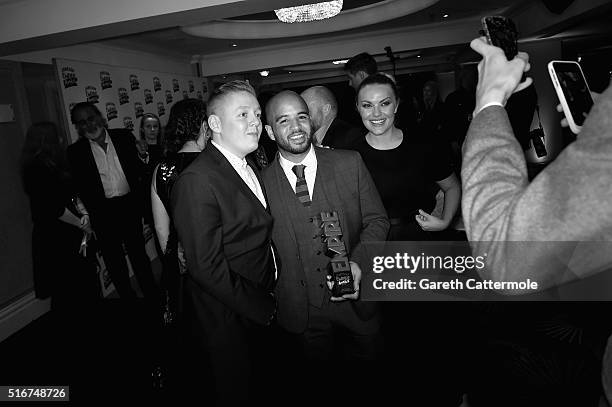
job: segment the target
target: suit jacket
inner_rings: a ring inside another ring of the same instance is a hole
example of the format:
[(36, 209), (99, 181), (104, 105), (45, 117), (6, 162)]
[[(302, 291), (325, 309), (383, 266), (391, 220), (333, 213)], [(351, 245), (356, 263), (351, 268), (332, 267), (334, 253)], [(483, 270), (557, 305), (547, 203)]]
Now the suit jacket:
[[(591, 240), (612, 242), (612, 188), (610, 182), (612, 171), (612, 88), (608, 90), (592, 110), (576, 142), (571, 144), (529, 184), (524, 154), (514, 135), (505, 110), (498, 106), (489, 107), (478, 113), (472, 122), (464, 145), (462, 174), (463, 186), (462, 209), (467, 234), (477, 254), (488, 253), (487, 268), (494, 278), (506, 281), (520, 280), (537, 275), (541, 289), (560, 284), (578, 276), (582, 277), (612, 267), (612, 244), (581, 244), (569, 246), (572, 242)], [(555, 244), (508, 244), (507, 241), (523, 241), (558, 242)], [(568, 263), (573, 273), (564, 272)]]
[[(338, 208), (343, 232), (343, 240), (349, 254), (349, 259), (357, 263), (365, 274), (370, 264), (366, 264), (367, 254), (363, 243), (373, 241), (385, 241), (389, 228), (389, 222), (381, 199), (369, 173), (358, 152), (314, 147), (317, 160), (317, 171), (315, 184), (323, 187), (328, 198)], [(273, 237), (280, 256), (282, 266), (276, 286), (278, 305), (278, 323), (290, 332), (304, 332), (308, 319), (308, 303), (307, 292), (299, 282), (305, 280), (304, 268), (298, 255), (295, 228), (302, 225), (294, 225), (293, 220), (301, 216), (291, 216), (288, 211), (294, 210), (294, 206), (286, 203), (280, 188), (291, 188), (280, 164), (277, 156), (276, 160), (262, 173), (268, 195), (268, 202), (275, 221), (274, 226)], [(357, 312), (370, 306), (366, 302), (356, 301)]]
[[(489, 107), (478, 113), (472, 122), (463, 149), (462, 179), (463, 183), (462, 211), (468, 237), (475, 255), (488, 254), (486, 277), (501, 281), (518, 281), (530, 277), (538, 281), (541, 289), (587, 276), (600, 271), (612, 269), (612, 186), (610, 182), (612, 169), (612, 87), (608, 87), (591, 111), (576, 141), (565, 148), (532, 182), (528, 183), (526, 165), (522, 149), (514, 136), (505, 110), (498, 106)], [(608, 401), (612, 402), (612, 365), (603, 363), (604, 385)], [(612, 361), (612, 337), (608, 343), (607, 361)], [(523, 245), (507, 242), (526, 241)], [(572, 272), (566, 272), (568, 263)]]
[(200, 320), (209, 331), (225, 325), (228, 321), (243, 318), (261, 324), (267, 324), (274, 312), (275, 305), (272, 295), (274, 280), (274, 266), (271, 248), (272, 217), (219, 150), (209, 143), (206, 148), (180, 175), (172, 189), (171, 202), (174, 224), (185, 251), (188, 273), (186, 288)]
[(346, 149), (350, 149), (357, 141), (365, 136), (366, 131), (363, 127), (359, 128), (352, 125), (340, 119), (335, 118), (330, 125), (321, 143), (321, 145), (333, 148)]
[[(67, 157), (76, 188), (82, 201), (92, 216), (92, 222), (96, 222), (96, 214), (100, 215), (101, 206), (105, 199), (104, 190), (98, 169), (91, 149), (90, 142), (87, 138), (83, 137), (68, 147), (67, 152)], [(107, 133), (111, 139), (117, 153), (121, 166), (130, 188), (131, 192), (136, 194), (140, 193), (145, 166), (143, 162), (138, 158), (134, 137), (131, 131), (127, 129), (106, 129)]]

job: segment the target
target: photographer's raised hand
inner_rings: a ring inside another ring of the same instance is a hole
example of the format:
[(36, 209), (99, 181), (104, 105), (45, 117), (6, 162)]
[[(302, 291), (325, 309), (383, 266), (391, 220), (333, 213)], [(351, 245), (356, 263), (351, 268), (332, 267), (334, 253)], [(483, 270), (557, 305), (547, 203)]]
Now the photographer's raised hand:
[(527, 78), (521, 82), (523, 73), (530, 69), (528, 53), (519, 52), (517, 56), (510, 61), (507, 60), (503, 50), (500, 48), (487, 44), (486, 39), (482, 37), (474, 39), (469, 45), (475, 51), (479, 53), (483, 58), (478, 65), (479, 80), (476, 92), (476, 107), (473, 115), (475, 115), (486, 106), (493, 105), (500, 105), (505, 106), (508, 99), (513, 93), (521, 91), (533, 83), (532, 78)]

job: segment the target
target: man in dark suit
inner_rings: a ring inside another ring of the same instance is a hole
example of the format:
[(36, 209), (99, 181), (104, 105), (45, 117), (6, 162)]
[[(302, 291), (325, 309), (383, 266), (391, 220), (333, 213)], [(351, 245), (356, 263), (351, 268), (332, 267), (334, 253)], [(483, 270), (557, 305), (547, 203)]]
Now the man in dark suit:
[(275, 310), (273, 292), (276, 268), (271, 240), (272, 222), (263, 187), (254, 163), (244, 157), (257, 149), (262, 127), (260, 118), (261, 110), (252, 87), (245, 81), (233, 81), (219, 87), (212, 95), (208, 103), (208, 125), (212, 132), (212, 139), (203, 152), (181, 173), (172, 190), (172, 202), (174, 222), (185, 253), (188, 275), (185, 284), (185, 305), (192, 314), (211, 362), (219, 405), (239, 405), (248, 401), (253, 355), (262, 349), (258, 347), (262, 333), (260, 327), (271, 323)]
[(332, 92), (328, 88), (321, 86), (313, 86), (303, 91), (300, 95), (304, 100), (308, 107), (310, 115), (313, 133), (313, 143), (317, 146), (325, 146), (333, 148), (350, 149), (353, 144), (361, 138), (365, 136), (366, 131), (364, 127), (359, 128), (337, 118), (338, 112), (338, 107), (336, 99)]
[(135, 298), (135, 293), (131, 286), (123, 246), (127, 249), (128, 256), (138, 283), (145, 297), (154, 302), (157, 300), (158, 292), (153, 276), (150, 261), (146, 253), (143, 232), (141, 203), (138, 198), (141, 186), (141, 180), (144, 163), (138, 158), (134, 137), (128, 129), (107, 129), (105, 120), (95, 105), (87, 102), (76, 103), (71, 112), (71, 119), (80, 137), (78, 141), (68, 147), (67, 154), (77, 191), (89, 213), (92, 225), (97, 237), (107, 269), (114, 285), (121, 298)]
[[(348, 361), (370, 361), (375, 359), (379, 350), (379, 319), (375, 304), (359, 301), (359, 286), (362, 269), (367, 267), (364, 243), (371, 241), (385, 241), (389, 224), (383, 205), (369, 173), (357, 152), (327, 149), (312, 146), (311, 125), (307, 105), (299, 95), (291, 91), (283, 91), (271, 99), (266, 108), (268, 124), (266, 130), (270, 138), (276, 141), (279, 151), (274, 162), (264, 170), (263, 176), (274, 221), (273, 237), (277, 247), (282, 267), (276, 287), (278, 306), (277, 322), (286, 330), (298, 336), (309, 361), (330, 361), (333, 356), (333, 341), (338, 331), (346, 332), (348, 341), (341, 347)], [(321, 212), (337, 211), (354, 281), (355, 293), (333, 298), (327, 284), (327, 268), (329, 261), (321, 247), (320, 229), (314, 220)], [(320, 369), (321, 363), (315, 363)]]

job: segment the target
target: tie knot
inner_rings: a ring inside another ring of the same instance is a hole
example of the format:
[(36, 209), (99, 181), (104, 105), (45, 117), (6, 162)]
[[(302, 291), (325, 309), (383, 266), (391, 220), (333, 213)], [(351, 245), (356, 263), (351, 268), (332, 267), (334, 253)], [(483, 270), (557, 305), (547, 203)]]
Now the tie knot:
[(301, 164), (299, 165), (294, 165), (292, 168), (292, 170), (297, 177), (300, 178), (304, 178), (304, 170), (306, 167), (307, 166)]

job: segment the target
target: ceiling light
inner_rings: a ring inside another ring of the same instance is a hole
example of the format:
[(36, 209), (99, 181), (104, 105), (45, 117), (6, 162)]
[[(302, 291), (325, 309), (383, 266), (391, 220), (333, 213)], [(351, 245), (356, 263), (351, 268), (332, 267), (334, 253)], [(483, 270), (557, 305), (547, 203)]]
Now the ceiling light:
[(237, 47), (237, 44), (236, 43), (232, 43), (231, 46), (233, 47)]
[(447, 18), (450, 16), (448, 14), (444, 14), (443, 17), (443, 18)]
[(268, 76), (270, 72), (267, 70), (263, 70), (259, 72), (260, 76), (265, 77), (267, 77)]
[(417, 55), (417, 58), (421, 58), (421, 55)]
[(341, 60), (337, 60), (331, 62), (335, 65), (337, 65), (346, 64), (348, 61), (348, 59), (345, 59)]
[(343, 0), (335, 0), (313, 4), (277, 9), (275, 12), (279, 20), (285, 23), (305, 22), (317, 20), (321, 20), (333, 17), (341, 12), (343, 4)]

